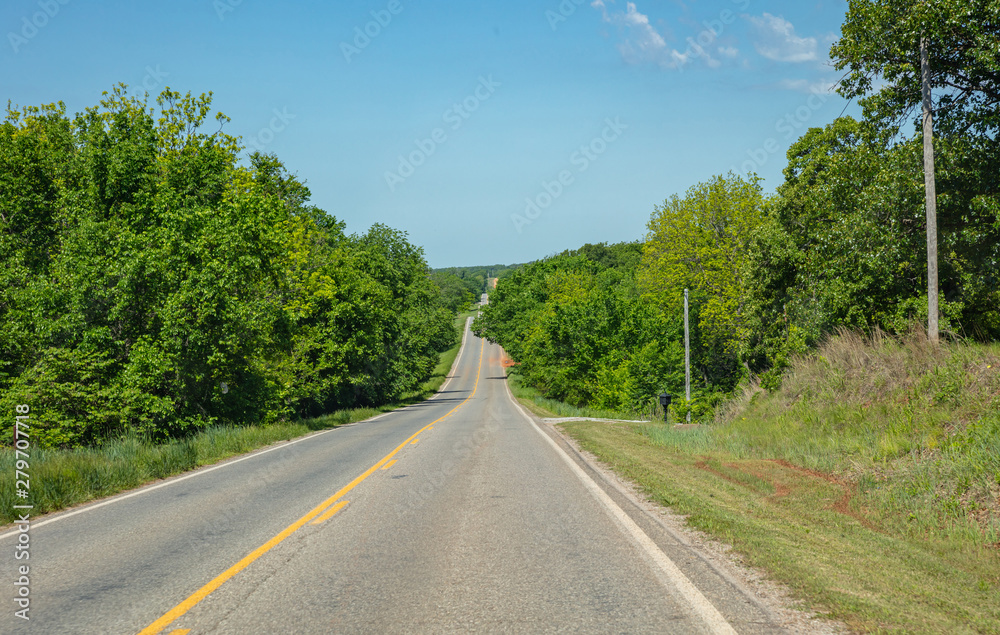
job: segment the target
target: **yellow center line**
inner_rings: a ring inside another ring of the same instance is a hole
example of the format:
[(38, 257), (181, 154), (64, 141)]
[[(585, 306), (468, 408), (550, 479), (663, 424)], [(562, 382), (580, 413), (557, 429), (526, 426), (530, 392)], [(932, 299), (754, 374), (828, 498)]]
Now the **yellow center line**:
[(318, 518), (310, 523), (313, 525), (321, 524), (327, 520), (328, 520), (349, 503), (350, 502), (345, 500), (337, 503)]
[(417, 444), (419, 440), (420, 439), (415, 439), (409, 444), (413, 445)]
[(137, 635), (158, 635), (168, 626), (186, 613), (230, 579), (303, 526), (321, 514), (378, 469), (382, 468), (402, 449), (408, 445), (423, 432), (438, 422), (447, 418), (475, 396), (480, 379), (485, 340), (481, 344), (476, 379), (472, 393), (464, 400), (446, 414), (420, 429), (404, 441), (391, 452), (332, 496), (235, 564), (141, 631)]
[(190, 631), (192, 629), (177, 629), (173, 631), (168, 635), (187, 635)]
[(387, 470), (398, 461), (394, 459), (385, 464), (381, 469), (383, 470)]

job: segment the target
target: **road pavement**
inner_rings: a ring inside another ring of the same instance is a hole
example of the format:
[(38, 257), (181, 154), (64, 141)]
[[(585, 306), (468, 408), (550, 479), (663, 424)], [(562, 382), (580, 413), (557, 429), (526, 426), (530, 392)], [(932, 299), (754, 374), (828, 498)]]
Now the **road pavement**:
[(526, 414), (510, 397), (501, 363), (501, 349), (469, 334), (449, 382), (435, 398), (362, 422), (315, 434), (88, 506), (34, 520), (30, 533), (30, 621), (15, 616), (17, 530), (0, 535), (7, 582), (0, 632), (44, 634), (101, 633), (404, 633), (495, 632), (760, 633), (783, 632), (776, 618), (741, 585), (668, 530), (582, 460), (550, 426)]

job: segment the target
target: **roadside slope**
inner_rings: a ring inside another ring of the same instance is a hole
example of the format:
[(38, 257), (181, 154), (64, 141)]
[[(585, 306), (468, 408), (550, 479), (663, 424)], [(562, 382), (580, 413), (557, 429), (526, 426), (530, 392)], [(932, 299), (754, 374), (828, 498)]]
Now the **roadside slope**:
[(865, 340), (847, 333), (828, 342), (815, 358), (799, 360), (781, 390), (771, 394), (751, 390), (711, 426), (667, 427), (657, 423), (566, 422), (560, 427), (585, 449), (633, 484), (650, 500), (687, 516), (688, 525), (732, 545), (745, 561), (787, 586), (797, 598), (860, 631), (949, 632), (1000, 633), (1000, 384), (998, 347), (950, 344), (934, 350), (918, 338)]

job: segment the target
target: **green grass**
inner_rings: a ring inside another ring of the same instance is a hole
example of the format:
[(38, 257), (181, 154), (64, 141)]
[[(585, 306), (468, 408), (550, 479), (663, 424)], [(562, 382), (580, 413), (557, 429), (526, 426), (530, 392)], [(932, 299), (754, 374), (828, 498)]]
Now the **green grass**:
[(586, 417), (625, 420), (634, 420), (638, 418), (635, 414), (631, 414), (585, 407), (579, 407), (542, 396), (540, 392), (532, 386), (525, 384), (521, 376), (517, 372), (511, 373), (508, 368), (508, 383), (514, 396), (533, 412), (537, 415), (546, 418)]
[(950, 343), (934, 348), (916, 334), (902, 341), (880, 336), (867, 340), (846, 332), (828, 342), (814, 357), (797, 360), (781, 389), (770, 394), (752, 386), (724, 407), (713, 424), (684, 429), (660, 424), (566, 423), (562, 427), (584, 447), (641, 488), (654, 500), (688, 515), (688, 523), (733, 545), (753, 565), (762, 567), (809, 605), (861, 632), (1000, 633), (1000, 346)]
[[(441, 353), (437, 367), (419, 389), (404, 396), (399, 403), (379, 407), (342, 410), (318, 418), (260, 426), (237, 426), (208, 428), (188, 438), (163, 444), (154, 444), (134, 437), (111, 441), (98, 448), (68, 450), (31, 448), (29, 452), (30, 500), (32, 516), (52, 512), (134, 488), (150, 482), (221, 461), (277, 442), (291, 440), (316, 431), (364, 420), (407, 404), (424, 400), (435, 393), (445, 381), (460, 348), (460, 340), (449, 350)], [(0, 449), (0, 471), (4, 476), (0, 481), (0, 526), (17, 519), (12, 506), (26, 502), (16, 498), (14, 477), (17, 457), (12, 449)], [(466, 314), (455, 319), (464, 325)]]
[[(461, 345), (461, 336), (453, 347), (440, 354), (438, 363), (430, 376), (421, 386), (419, 390), (405, 395), (402, 400), (404, 404), (417, 402), (425, 400), (437, 392), (447, 379), (450, 371), (460, 351)], [(463, 331), (467, 318), (475, 315), (475, 312), (467, 312), (458, 315), (455, 319), (456, 327)]]

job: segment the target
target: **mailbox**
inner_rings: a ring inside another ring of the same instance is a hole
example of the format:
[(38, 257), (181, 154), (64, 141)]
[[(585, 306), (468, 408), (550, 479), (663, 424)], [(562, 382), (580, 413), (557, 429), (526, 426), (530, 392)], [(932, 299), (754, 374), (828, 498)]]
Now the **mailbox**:
[(665, 422), (669, 422), (669, 408), (672, 398), (672, 396), (668, 393), (661, 393), (659, 396), (659, 403), (663, 408), (664, 412)]

